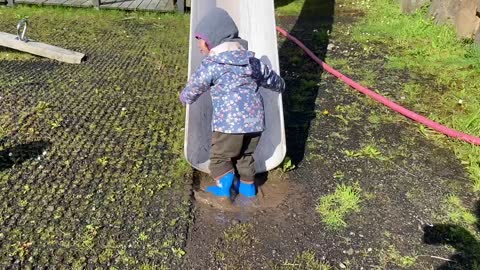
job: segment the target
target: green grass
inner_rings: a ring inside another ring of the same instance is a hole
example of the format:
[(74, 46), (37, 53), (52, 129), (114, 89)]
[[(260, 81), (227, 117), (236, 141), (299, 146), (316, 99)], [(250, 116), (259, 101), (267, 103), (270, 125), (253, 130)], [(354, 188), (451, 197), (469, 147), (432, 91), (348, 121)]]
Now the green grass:
[[(462, 41), (457, 39), (454, 29), (451, 25), (436, 25), (432, 19), (427, 16), (427, 10), (423, 9), (413, 15), (401, 15), (397, 1), (391, 0), (368, 0), (354, 4), (354, 7), (362, 10), (367, 14), (360, 23), (353, 27), (353, 39), (362, 44), (367, 51), (374, 51), (376, 46), (392, 48), (389, 52), (387, 67), (391, 69), (406, 69), (412, 72), (434, 78), (434, 83), (418, 78), (416, 83), (408, 83), (404, 85), (403, 93), (410, 108), (423, 113), (432, 119), (450, 127), (475, 136), (480, 136), (480, 74), (480, 47), (467, 40)], [(473, 191), (480, 192), (480, 148), (455, 140), (451, 144), (459, 158), (466, 165), (472, 179)], [(442, 138), (441, 142), (446, 143)]]
[(451, 195), (446, 198), (444, 205), (445, 210), (446, 214), (445, 221), (451, 222), (457, 225), (460, 225), (466, 227), (471, 227), (478, 222), (478, 218), (471, 212), (464, 207), (462, 202), (459, 196)]
[(330, 16), (332, 11), (331, 1), (315, 0), (275, 0), (275, 10), (277, 15), (282, 16), (321, 16), (326, 15)]
[(210, 252), (213, 256), (214, 259), (221, 269), (231, 270), (238, 269), (239, 265), (241, 265), (243, 269), (254, 269), (253, 262), (251, 259), (252, 254), (251, 251), (252, 246), (258, 243), (255, 233), (253, 224), (249, 223), (239, 223), (227, 227), (223, 232), (217, 235), (218, 237), (215, 241), (215, 245)]
[(394, 245), (390, 245), (386, 250), (382, 249), (380, 252), (380, 260), (382, 265), (386, 267), (390, 263), (395, 265), (401, 268), (409, 268), (415, 265), (417, 258), (418, 257), (405, 255), (405, 256), (400, 253)]
[(383, 160), (387, 160), (387, 158), (382, 155), (382, 154), (375, 145), (371, 144), (365, 144), (361, 149), (357, 151), (351, 150), (344, 150), (343, 152), (346, 156), (351, 158), (360, 157), (366, 157), (374, 159)]
[(276, 0), (275, 3), (276, 9), (275, 9), (277, 14), (282, 15), (288, 15), (293, 16), (298, 15), (301, 11), (303, 7), (305, 0)]
[(284, 263), (276, 265), (272, 267), (275, 270), (299, 270), (303, 269), (314, 270), (328, 270), (332, 269), (329, 265), (323, 262), (319, 261), (316, 257), (314, 252), (310, 251), (305, 251), (296, 257), (293, 262), (285, 261)]
[(338, 186), (333, 194), (330, 194), (320, 198), (318, 203), (316, 207), (316, 211), (321, 215), (322, 221), (329, 229), (334, 230), (338, 230), (347, 227), (347, 224), (344, 219), (349, 213), (359, 211), (360, 209), (361, 195), (360, 197), (361, 190), (358, 185), (353, 186), (349, 186), (342, 184)]

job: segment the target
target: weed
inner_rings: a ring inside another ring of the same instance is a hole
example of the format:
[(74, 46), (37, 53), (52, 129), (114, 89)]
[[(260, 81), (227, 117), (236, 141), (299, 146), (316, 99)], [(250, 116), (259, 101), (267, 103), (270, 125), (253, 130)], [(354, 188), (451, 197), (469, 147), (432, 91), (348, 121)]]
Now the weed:
[(455, 224), (467, 227), (474, 225), (477, 221), (477, 219), (473, 213), (469, 211), (463, 206), (462, 202), (458, 196), (454, 195), (450, 195), (446, 198), (444, 206), (446, 214), (446, 221), (452, 222)]
[(292, 170), (296, 168), (296, 167), (293, 163), (290, 157), (286, 157), (283, 162), (281, 166), (284, 173)]
[(390, 262), (402, 268), (408, 268), (414, 265), (416, 261), (417, 258), (414, 256), (402, 256), (399, 251), (398, 251), (394, 245), (390, 245), (386, 251), (384, 250), (383, 249), (380, 253), (382, 265), (386, 265)]
[(148, 240), (148, 238), (149, 238), (147, 234), (143, 232), (142, 231), (139, 235), (139, 240), (144, 241)]
[(361, 149), (361, 153), (365, 156), (372, 158), (376, 158), (380, 156), (381, 154), (381, 152), (375, 147), (371, 145), (366, 145), (365, 147)]
[(334, 193), (320, 198), (318, 203), (316, 207), (316, 211), (321, 215), (323, 223), (330, 229), (335, 230), (344, 228), (348, 225), (344, 220), (345, 216), (351, 212), (360, 210), (360, 206), (361, 198), (360, 196), (361, 190), (357, 183), (355, 186), (349, 186), (342, 184), (336, 187), (336, 189)]
[(342, 179), (346, 176), (345, 175), (342, 171), (336, 171), (334, 174), (334, 178), (337, 179)]
[(347, 157), (352, 157), (350, 158), (359, 157), (367, 157), (382, 160), (386, 160), (386, 158), (382, 156), (382, 154), (375, 146), (371, 145), (365, 145), (363, 148), (358, 151), (346, 150), (343, 151)]
[(237, 243), (245, 243), (250, 240), (249, 239), (249, 234), (252, 229), (253, 229), (253, 225), (249, 223), (245, 223), (241, 224), (238, 224), (233, 226), (226, 231), (224, 233), (224, 237), (225, 241), (229, 244)]
[(171, 247), (173, 248), (171, 249), (173, 253), (174, 254), (178, 257), (180, 258), (184, 256), (186, 253), (183, 249), (179, 248), (175, 248)]
[(225, 229), (222, 235), (216, 239), (214, 249), (212, 250), (215, 260), (222, 264), (222, 269), (237, 269), (239, 265), (246, 269), (253, 269), (250, 263), (251, 253), (250, 251), (252, 246), (257, 243), (257, 241), (252, 233), (253, 229), (253, 225), (249, 223), (241, 223), (232, 225)]
[(51, 124), (52, 129), (54, 129), (60, 127), (63, 121), (63, 117), (57, 113), (55, 113), (55, 119), (51, 121), (49, 121), (50, 126)]
[(103, 166), (104, 167), (108, 165), (108, 157), (103, 157), (98, 159), (97, 158), (97, 162)]
[(316, 257), (315, 253), (312, 251), (305, 251), (296, 257), (293, 262), (286, 261), (279, 265), (274, 265), (272, 268), (275, 270), (292, 270), (299, 269), (320, 270), (330, 270), (331, 268), (329, 264), (319, 261)]

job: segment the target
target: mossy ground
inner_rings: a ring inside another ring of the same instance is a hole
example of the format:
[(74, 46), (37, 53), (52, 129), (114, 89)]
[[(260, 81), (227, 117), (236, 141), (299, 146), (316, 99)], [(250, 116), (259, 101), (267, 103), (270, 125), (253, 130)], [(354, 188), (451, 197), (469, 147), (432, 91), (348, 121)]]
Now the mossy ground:
[(0, 125), (2, 129), (2, 143), (0, 147), (0, 268), (51, 267), (69, 269), (81, 269), (97, 267), (116, 269), (165, 269), (174, 267), (182, 261), (188, 226), (190, 222), (190, 192), (191, 170), (182, 159), (183, 123), (183, 110), (178, 100), (178, 92), (186, 81), (188, 37), (188, 16), (165, 14), (133, 13), (45, 7), (37, 8), (24, 7), (2, 8), (0, 10), (0, 31), (14, 33), (16, 22), (27, 15), (30, 21), (28, 35), (30, 39), (85, 53), (88, 57), (85, 63), (78, 65), (66, 64), (4, 49), (0, 50)]

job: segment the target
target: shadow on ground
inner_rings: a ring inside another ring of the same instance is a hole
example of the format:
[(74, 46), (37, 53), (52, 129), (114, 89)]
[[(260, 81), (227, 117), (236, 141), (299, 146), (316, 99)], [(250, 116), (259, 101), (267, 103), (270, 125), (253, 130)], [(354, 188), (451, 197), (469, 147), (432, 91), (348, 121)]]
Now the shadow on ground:
[[(284, 95), (284, 100), (287, 146), (287, 155), (292, 159), (293, 164), (297, 164), (303, 160), (305, 153), (305, 147), (311, 124), (315, 117), (315, 101), (319, 92), (319, 84), (323, 70), (319, 65), (312, 61), (305, 61), (304, 58), (309, 58), (296, 45), (289, 41), (285, 41), (281, 46), (279, 52), (282, 75), (285, 78), (287, 86), (287, 91)], [(327, 54), (327, 49), (329, 42), (329, 34), (332, 30), (334, 21), (335, 0), (306, 0), (299, 16), (295, 17), (284, 16), (281, 21), (283, 26), (292, 34), (302, 40), (320, 59), (324, 60)], [(293, 0), (276, 1), (276, 8), (290, 4)]]
[[(449, 258), (450, 262), (447, 262), (436, 269), (439, 270), (468, 269), (480, 269), (480, 243), (472, 233), (464, 227), (454, 224), (434, 224), (433, 226), (424, 226), (424, 243), (431, 245), (445, 245), (453, 247), (458, 252)], [(477, 219), (476, 228), (480, 233), (480, 200), (476, 205), (476, 215)]]
[[(46, 149), (50, 147), (51, 143), (43, 140), (38, 141), (30, 142), (29, 143), (21, 144), (11, 147), (9, 147), (0, 151), (0, 171), (11, 168), (15, 165), (19, 165), (28, 160), (41, 156)], [(0, 141), (4, 141), (1, 138)]]

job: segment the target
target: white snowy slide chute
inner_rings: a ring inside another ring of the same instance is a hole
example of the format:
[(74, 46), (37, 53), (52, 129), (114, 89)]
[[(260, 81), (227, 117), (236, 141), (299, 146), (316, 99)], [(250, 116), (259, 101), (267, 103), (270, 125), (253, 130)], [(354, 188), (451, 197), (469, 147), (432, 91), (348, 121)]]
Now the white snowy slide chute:
[[(189, 62), (189, 77), (197, 69), (203, 58), (198, 48), (194, 35), (195, 28), (201, 19), (212, 9), (216, 7), (223, 8), (231, 15), (238, 27), (240, 37), (248, 41), (249, 49), (278, 73), (280, 72), (279, 66), (276, 28), (273, 0), (194, 0), (191, 4), (190, 33)], [(278, 166), (284, 160), (286, 149), (282, 97), (279, 93), (264, 89), (260, 89), (265, 109), (265, 129), (254, 155), (256, 162), (255, 166), (258, 173), (268, 171)], [(187, 161), (195, 168), (209, 174), (209, 153), (211, 145), (211, 138), (212, 104), (210, 95), (207, 91), (193, 104), (187, 106), (184, 150)]]

